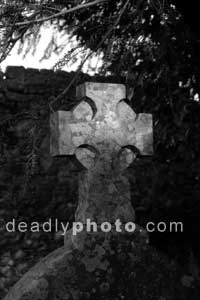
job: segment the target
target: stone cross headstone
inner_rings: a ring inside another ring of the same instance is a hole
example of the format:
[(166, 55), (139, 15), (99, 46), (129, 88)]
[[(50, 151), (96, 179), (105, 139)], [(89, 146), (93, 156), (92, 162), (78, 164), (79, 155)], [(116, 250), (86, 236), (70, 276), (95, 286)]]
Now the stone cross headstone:
[[(135, 221), (135, 215), (131, 204), (129, 183), (124, 170), (130, 165), (138, 153), (142, 155), (149, 155), (153, 154), (152, 139), (152, 116), (148, 114), (138, 114), (137, 116), (125, 100), (125, 86), (118, 84), (92, 83), (87, 82), (77, 88), (77, 95), (80, 101), (72, 111), (57, 111), (51, 117), (51, 155), (75, 155), (86, 169), (80, 173), (79, 182), (79, 201), (75, 219), (85, 224), (87, 220), (94, 221), (98, 224), (105, 221), (114, 223), (117, 218), (122, 222)], [(103, 234), (99, 233), (92, 235), (85, 233), (86, 238), (77, 237), (76, 241), (72, 239), (63, 247), (56, 250), (43, 259), (21, 278), (9, 292), (3, 300), (45, 300), (126, 299), (144, 300), (161, 299), (165, 300), (180, 299), (185, 300), (190, 299), (199, 300), (199, 289), (194, 279), (189, 276), (182, 276), (182, 271), (176, 263), (172, 262), (164, 255), (149, 245), (142, 241), (140, 231), (133, 235)]]
[(75, 220), (85, 223), (89, 219), (99, 224), (105, 221), (113, 223), (118, 219), (122, 222), (134, 221), (134, 211), (131, 204), (129, 183), (123, 171), (131, 164), (135, 157), (137, 151), (142, 155), (152, 155), (153, 151), (152, 124), (152, 115), (143, 113), (136, 115), (132, 108), (125, 102), (126, 94), (125, 85), (106, 83), (87, 82), (77, 87), (77, 97), (80, 101), (72, 111), (58, 111), (51, 115), (51, 155), (75, 155), (87, 171), (81, 173), (79, 177), (79, 201), (76, 213)]

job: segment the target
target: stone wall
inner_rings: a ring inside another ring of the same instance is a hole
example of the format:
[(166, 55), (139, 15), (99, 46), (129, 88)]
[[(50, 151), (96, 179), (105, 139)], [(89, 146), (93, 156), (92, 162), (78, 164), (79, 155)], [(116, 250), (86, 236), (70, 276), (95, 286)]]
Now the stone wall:
[[(63, 71), (54, 72), (49, 70), (26, 69), (22, 67), (13, 67), (9, 66), (4, 73), (0, 73), (0, 191), (0, 225), (15, 218), (17, 222), (22, 221), (29, 223), (34, 221), (47, 222), (49, 218), (72, 222), (77, 203), (77, 175), (81, 168), (74, 157), (52, 158), (49, 153), (49, 115), (51, 110), (49, 104), (54, 96), (58, 96), (67, 86), (73, 77), (75, 72), (68, 73)], [(54, 233), (23, 233), (17, 232), (9, 233), (1, 229), (0, 252), (0, 298), (11, 285), (32, 265), (41, 257), (63, 244), (63, 237)], [(109, 78), (91, 77), (85, 74), (81, 74), (69, 90), (66, 97), (52, 106), (53, 110), (62, 109), (69, 109), (76, 103), (75, 90), (76, 86), (84, 81), (104, 81), (117, 82), (117, 79)]]
[[(48, 139), (49, 127), (48, 129), (50, 108), (49, 104), (53, 96), (56, 96), (64, 90), (75, 73), (59, 72), (55, 72), (48, 70), (26, 69), (22, 67), (8, 67), (5, 73), (0, 73), (0, 100), (1, 134), (1, 159), (4, 166), (11, 167), (15, 162), (18, 167), (18, 176), (21, 176), (23, 172), (29, 176), (31, 180), (36, 180), (37, 176), (42, 176), (47, 174), (48, 165), (52, 163), (51, 159), (48, 155), (49, 151)], [(63, 103), (56, 103), (54, 109), (60, 108), (69, 109), (73, 104), (75, 100), (75, 84), (69, 91), (66, 98), (61, 101)], [(41, 198), (49, 197), (49, 192), (44, 187)], [(33, 149), (34, 150), (32, 160), (28, 157)], [(35, 150), (31, 145), (31, 136), (35, 145)], [(89, 79), (88, 75), (81, 75), (82, 78)], [(33, 167), (26, 165), (27, 160)], [(13, 176), (17, 170), (15, 165), (14, 170)], [(40, 199), (40, 204), (45, 201)], [(45, 206), (48, 206), (47, 200)], [(25, 169), (29, 166), (29, 170)], [(58, 175), (59, 178), (63, 176)], [(63, 179), (58, 180), (63, 181)], [(49, 186), (49, 181), (47, 185)], [(19, 198), (15, 195), (17, 199)]]
[[(32, 101), (37, 102), (45, 101), (48, 102), (48, 99), (53, 96), (56, 96), (64, 90), (76, 72), (55, 71), (43, 69), (40, 70), (31, 68), (17, 67), (9, 66), (4, 73), (0, 72), (0, 100), (1, 106), (3, 103), (9, 106), (15, 103), (15, 105), (23, 107)], [(118, 78), (109, 77), (105, 78), (99, 76), (95, 76), (91, 77), (86, 74), (80, 74), (80, 75), (68, 93), (67, 97), (69, 98), (75, 96), (75, 88), (78, 83), (89, 80), (96, 81), (101, 81), (119, 82)]]
[[(73, 158), (69, 160), (67, 157), (52, 159), (49, 154), (49, 116), (50, 110), (49, 103), (52, 99), (52, 96), (56, 96), (66, 88), (75, 73), (55, 72), (48, 70), (26, 69), (22, 67), (8, 67), (5, 73), (0, 73), (0, 192), (0, 225), (14, 218), (18, 221), (32, 222), (31, 220), (44, 221), (50, 218), (57, 218), (72, 222), (77, 200), (77, 168)], [(30, 232), (24, 233), (17, 232), (9, 233), (1, 229), (0, 248), (0, 298), (4, 295), (7, 289), (22, 276), (22, 274), (42, 256), (46, 254), (63, 243), (63, 238), (53, 233), (45, 234), (39, 233), (31, 234)], [(54, 109), (61, 108), (70, 108), (75, 100), (75, 90), (76, 82), (69, 91), (66, 98), (62, 102), (54, 104)], [(82, 74), (78, 80), (88, 80), (90, 76)]]
[[(69, 73), (61, 71), (54, 72), (50, 70), (26, 69), (22, 67), (7, 67), (5, 73), (0, 73), (0, 101), (8, 106), (14, 104), (18, 107), (26, 106), (32, 101), (40, 103), (44, 101), (48, 102), (49, 97), (55, 96), (62, 92), (67, 85), (74, 74), (73, 72)], [(90, 78), (86, 74), (81, 76), (85, 78)]]
[[(29, 220), (35, 217), (43, 219), (49, 216), (70, 219), (76, 206), (77, 189), (75, 184), (77, 172), (80, 168), (75, 159), (66, 157), (52, 159), (49, 155), (49, 142), (48, 138), (49, 128), (49, 117), (50, 109), (49, 104), (53, 97), (61, 93), (67, 86), (74, 75), (74, 72), (69, 73), (62, 71), (55, 72), (48, 70), (26, 69), (22, 67), (8, 67), (5, 73), (0, 73), (0, 162), (2, 166), (0, 173), (0, 184), (2, 190), (0, 208), (10, 212), (8, 218), (16, 214), (20, 217), (28, 216)], [(177, 214), (179, 219), (183, 209), (190, 209), (189, 204), (196, 205), (200, 194), (198, 186), (199, 162), (198, 157), (186, 160), (181, 159), (179, 152), (185, 158), (196, 142), (185, 143), (185, 148), (181, 151), (178, 137), (185, 132), (189, 132), (188, 139), (196, 141), (198, 129), (189, 130), (193, 124), (187, 123), (181, 128), (176, 128), (172, 131), (171, 126), (167, 132), (168, 119), (164, 120), (162, 108), (158, 115), (156, 103), (152, 101), (147, 104), (153, 108), (143, 111), (153, 113), (154, 119), (154, 146), (155, 152), (153, 165), (151, 159), (144, 159), (134, 166), (130, 173), (134, 206), (139, 208), (137, 215), (142, 214), (152, 219), (152, 214), (169, 219), (170, 215), (173, 221)], [(82, 73), (69, 90), (66, 97), (55, 103), (52, 109), (70, 109), (76, 101), (75, 89), (78, 84), (87, 81), (98, 81), (123, 83), (122, 78), (116, 78), (110, 77), (104, 78), (97, 76), (92, 78), (88, 75)], [(177, 137), (173, 150), (169, 151), (170, 142), (163, 143), (161, 134), (165, 129), (167, 135)], [(188, 108), (192, 117), (194, 111), (198, 114), (199, 104), (190, 101)], [(135, 111), (141, 112), (141, 101), (135, 95), (132, 103)], [(193, 222), (187, 221), (194, 231), (197, 227), (197, 222), (192, 215)], [(5, 218), (5, 212), (1, 213)], [(183, 100), (183, 110), (185, 105)], [(170, 124), (174, 124), (172, 119)], [(190, 172), (187, 171), (190, 166)]]
[[(61, 71), (55, 72), (48, 70), (26, 69), (22, 67), (8, 67), (5, 73), (0, 73), (0, 223), (7, 221), (13, 218), (29, 222), (37, 220), (42, 222), (50, 217), (72, 222), (77, 203), (77, 176), (81, 168), (74, 157), (52, 158), (49, 154), (49, 126), (50, 102), (67, 87), (74, 74)], [(200, 193), (199, 184), (199, 162), (198, 134), (199, 128), (194, 121), (194, 115), (198, 121), (199, 103), (187, 103), (190, 118), (180, 127), (170, 128), (169, 124), (175, 124), (170, 114), (166, 117), (170, 110), (167, 105), (168, 111), (163, 103), (160, 108), (157, 112), (157, 100), (148, 102), (146, 111), (141, 111), (142, 99), (134, 95), (133, 107), (136, 112), (151, 112), (154, 117), (154, 138), (155, 154), (153, 160), (147, 158), (135, 163), (129, 171), (133, 204), (136, 211), (137, 221), (140, 225), (144, 225), (146, 221), (185, 221), (185, 229), (184, 234), (162, 234), (152, 240), (165, 251), (174, 256), (193, 247), (199, 254), (199, 246), (196, 238), (199, 234), (199, 197)], [(63, 239), (59, 235), (53, 234), (8, 233), (0, 228), (0, 298), (11, 285), (32, 265), (40, 258), (63, 243)], [(102, 78), (98, 76), (92, 78), (82, 73), (69, 90), (66, 97), (53, 104), (53, 109), (69, 109), (76, 103), (75, 90), (76, 86), (85, 81), (95, 81), (123, 83), (122, 78)], [(183, 139), (181, 151), (179, 136), (187, 133), (187, 144)], [(172, 136), (177, 137), (172, 148), (169, 141)], [(162, 142), (164, 135), (170, 138)], [(195, 156), (191, 158), (188, 154), (194, 152)], [(148, 96), (147, 91), (142, 91)], [(182, 110), (185, 105), (183, 100)]]

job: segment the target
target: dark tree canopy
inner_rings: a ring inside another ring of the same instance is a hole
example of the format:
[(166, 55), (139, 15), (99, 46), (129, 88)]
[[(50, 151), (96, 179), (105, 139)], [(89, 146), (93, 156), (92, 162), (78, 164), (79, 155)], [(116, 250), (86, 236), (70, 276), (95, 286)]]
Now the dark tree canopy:
[(191, 2), (175, 0), (171, 0), (171, 2), (175, 5), (177, 9), (182, 15), (186, 24), (188, 24), (188, 25), (192, 30), (194, 32), (199, 36), (200, 34), (200, 29), (199, 25), (200, 25), (199, 17), (198, 2), (194, 0), (190, 1)]
[[(139, 1), (112, 0), (64, 1), (57, 0), (55, 1), (42, 0), (38, 1), (20, 1), (11, 0), (7, 1), (2, 1), (0, 13), (1, 47), (1, 61), (5, 58), (17, 41), (21, 40), (22, 43), (33, 35), (32, 44), (36, 43), (40, 26), (49, 20), (53, 24), (61, 31), (73, 33), (73, 35), (77, 34), (81, 44), (95, 51), (105, 49), (107, 54), (112, 51), (112, 42), (117, 36), (121, 38), (127, 38), (126, 43), (130, 43), (130, 37), (135, 38), (141, 35), (147, 37), (149, 33), (153, 35), (152, 38), (158, 38), (158, 32), (171, 23), (175, 25), (174, 21), (176, 8), (183, 16), (183, 20), (191, 27), (194, 32), (198, 32), (198, 20), (197, 15), (198, 10), (194, 2), (187, 4), (182, 1), (173, 0), (163, 1), (159, 0)], [(50, 52), (55, 50), (56, 45), (53, 46)], [(161, 21), (161, 29), (158, 28)]]

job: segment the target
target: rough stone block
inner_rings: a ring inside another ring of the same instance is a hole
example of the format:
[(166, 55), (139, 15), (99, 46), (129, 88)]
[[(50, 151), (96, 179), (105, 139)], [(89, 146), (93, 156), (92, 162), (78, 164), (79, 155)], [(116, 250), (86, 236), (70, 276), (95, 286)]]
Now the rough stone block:
[(33, 100), (35, 97), (35, 95), (25, 95), (20, 93), (8, 91), (6, 91), (5, 95), (6, 99), (11, 101), (18, 102), (27, 102)]
[(7, 79), (21, 79), (23, 80), (24, 79), (26, 75), (26, 71), (24, 67), (13, 66), (9, 66), (6, 68), (5, 75)]
[(25, 87), (24, 86), (24, 82), (21, 80), (16, 79), (12, 80), (14, 79), (11, 80), (7, 79), (6, 82), (7, 89), (14, 92), (23, 92)]
[(5, 101), (5, 97), (3, 93), (0, 93), (0, 103), (4, 103)]

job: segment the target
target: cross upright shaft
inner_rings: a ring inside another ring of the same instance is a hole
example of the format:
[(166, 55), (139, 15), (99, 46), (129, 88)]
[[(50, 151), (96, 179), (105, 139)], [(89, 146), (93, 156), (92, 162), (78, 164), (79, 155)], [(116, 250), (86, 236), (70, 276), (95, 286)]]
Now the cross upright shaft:
[(132, 147), (137, 148), (141, 155), (150, 155), (153, 153), (152, 140), (152, 116), (149, 114), (142, 114), (136, 115), (130, 106), (123, 100), (126, 95), (125, 86), (120, 84), (91, 83), (87, 82), (77, 87), (77, 97), (82, 100), (76, 105), (72, 111), (58, 111), (51, 116), (51, 151), (52, 155), (76, 155), (77, 158), (87, 170), (79, 173), (79, 202), (75, 217), (76, 221), (80, 221), (85, 223), (87, 219), (100, 223), (105, 221), (114, 222), (119, 219), (123, 222), (134, 221), (134, 211), (131, 204), (129, 183), (123, 171), (131, 164), (135, 157)]

